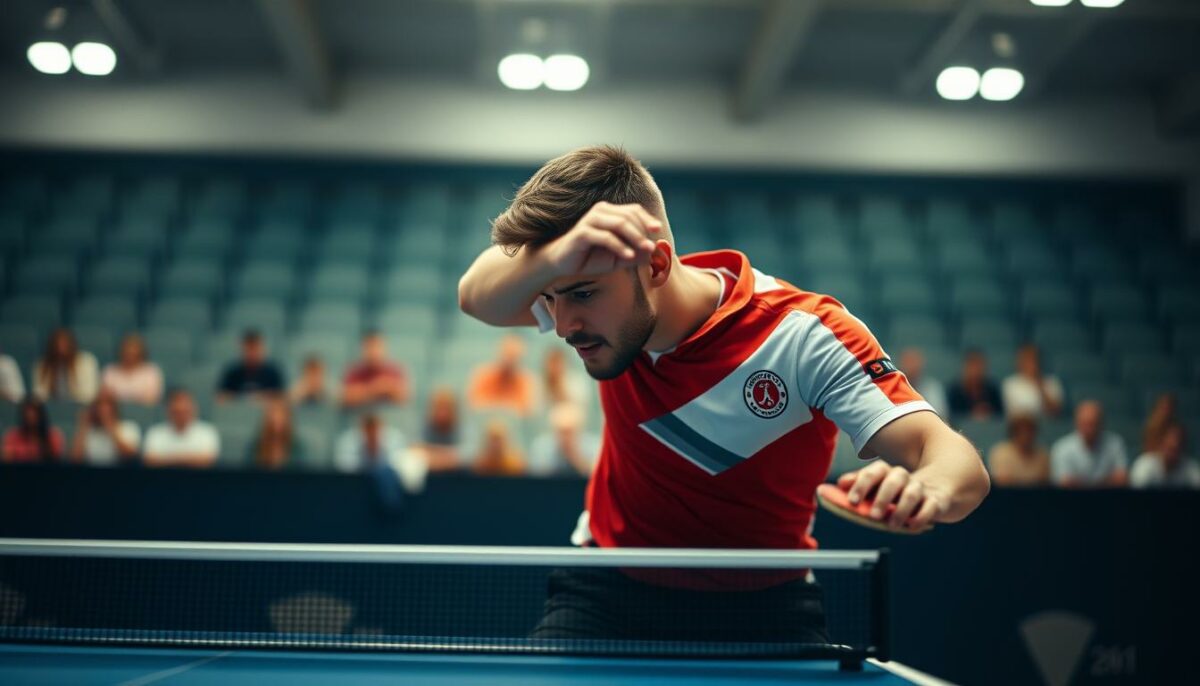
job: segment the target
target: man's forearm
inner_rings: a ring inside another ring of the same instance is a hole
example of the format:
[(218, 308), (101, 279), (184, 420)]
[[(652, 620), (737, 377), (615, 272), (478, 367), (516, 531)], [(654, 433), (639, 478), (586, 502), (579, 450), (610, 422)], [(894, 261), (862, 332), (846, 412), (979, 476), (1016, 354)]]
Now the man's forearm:
[(978, 507), (990, 490), (990, 479), (973, 445), (958, 434), (947, 431), (938, 433), (925, 442), (917, 468), (912, 472), (927, 484), (943, 492), (948, 498), (949, 508), (936, 521), (953, 523), (962, 520)]
[(493, 246), (480, 255), (459, 281), (459, 304), (462, 311), (489, 324), (506, 325), (527, 314), (530, 307), (542, 289), (556, 278), (552, 267), (540, 258), (537, 251), (524, 248), (511, 257), (497, 246)]

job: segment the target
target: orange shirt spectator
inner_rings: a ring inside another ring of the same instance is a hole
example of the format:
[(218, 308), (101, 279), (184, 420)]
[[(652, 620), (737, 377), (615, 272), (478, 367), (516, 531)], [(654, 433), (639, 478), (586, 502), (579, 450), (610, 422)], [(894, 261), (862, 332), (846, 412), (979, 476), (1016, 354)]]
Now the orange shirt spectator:
[(536, 405), (538, 381), (534, 375), (521, 367), (521, 359), (524, 353), (524, 345), (519, 337), (509, 336), (501, 341), (499, 361), (481, 366), (475, 371), (468, 388), (467, 399), (471, 408), (477, 410), (509, 410), (522, 417), (530, 417)]
[(502, 420), (492, 420), (486, 427), (483, 443), (473, 465), (474, 472), (481, 475), (494, 476), (516, 476), (524, 473), (526, 468), (524, 457), (514, 443), (509, 432), (508, 426)]

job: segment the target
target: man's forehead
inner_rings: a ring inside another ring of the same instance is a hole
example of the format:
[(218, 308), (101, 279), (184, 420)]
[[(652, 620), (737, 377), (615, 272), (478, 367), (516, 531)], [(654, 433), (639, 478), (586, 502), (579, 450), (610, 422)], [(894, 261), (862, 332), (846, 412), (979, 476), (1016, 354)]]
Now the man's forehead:
[(612, 274), (606, 274), (604, 275), (591, 275), (585, 276), (575, 275), (571, 275), (559, 278), (549, 284), (544, 292), (557, 295), (564, 294), (575, 289), (590, 287), (601, 284), (612, 278)]

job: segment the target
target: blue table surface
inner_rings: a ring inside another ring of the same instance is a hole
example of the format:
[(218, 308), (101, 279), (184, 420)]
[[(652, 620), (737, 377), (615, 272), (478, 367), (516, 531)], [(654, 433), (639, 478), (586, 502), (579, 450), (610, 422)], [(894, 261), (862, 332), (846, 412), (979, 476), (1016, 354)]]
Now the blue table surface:
[(586, 658), (536, 656), (245, 651), (16, 645), (0, 645), (0, 685), (72, 684), (81, 685), (210, 684), (260, 686), (272, 684), (336, 684), (348, 686), (383, 684), (474, 684), (513, 685), (564, 684), (575, 686), (625, 684), (651, 686), (678, 684), (713, 686), (725, 685), (801, 683), (902, 684), (914, 683), (877, 665), (865, 662), (861, 672), (841, 672), (834, 661), (740, 661)]

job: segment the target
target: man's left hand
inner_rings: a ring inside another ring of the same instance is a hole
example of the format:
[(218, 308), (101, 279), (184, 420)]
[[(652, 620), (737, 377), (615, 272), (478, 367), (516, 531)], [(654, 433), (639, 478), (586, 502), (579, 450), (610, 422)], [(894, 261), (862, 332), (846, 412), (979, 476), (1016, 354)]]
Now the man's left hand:
[(838, 477), (837, 486), (847, 492), (851, 504), (858, 504), (874, 493), (873, 505), (870, 515), (873, 519), (883, 521), (887, 506), (895, 503), (895, 510), (886, 522), (889, 527), (910, 530), (922, 530), (937, 521), (948, 512), (950, 503), (949, 494), (900, 466), (895, 466), (879, 460), (861, 469), (846, 473)]

